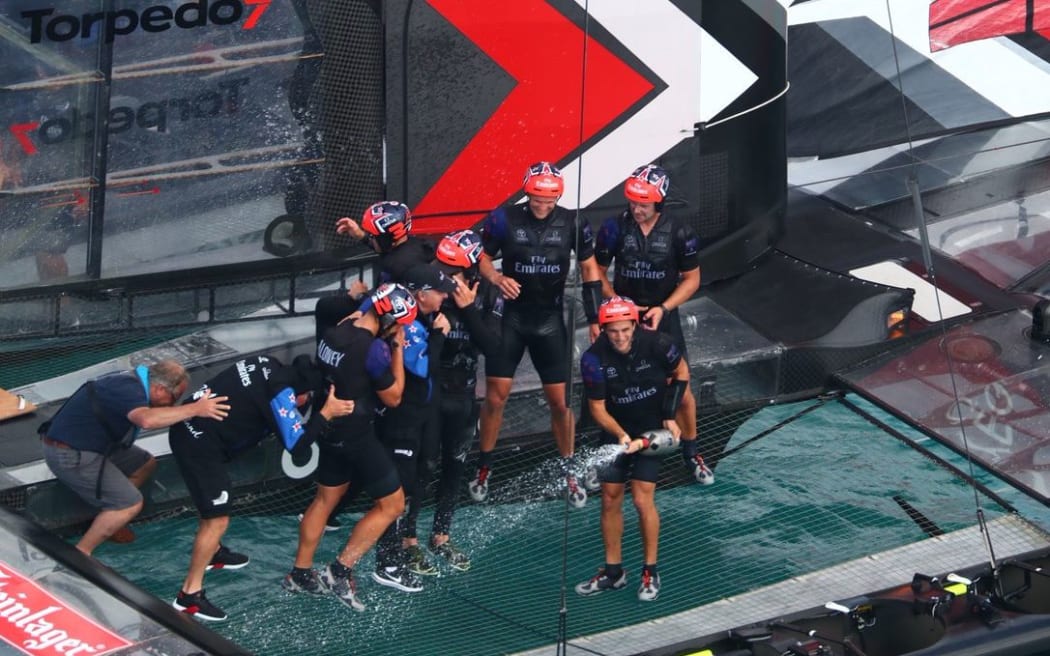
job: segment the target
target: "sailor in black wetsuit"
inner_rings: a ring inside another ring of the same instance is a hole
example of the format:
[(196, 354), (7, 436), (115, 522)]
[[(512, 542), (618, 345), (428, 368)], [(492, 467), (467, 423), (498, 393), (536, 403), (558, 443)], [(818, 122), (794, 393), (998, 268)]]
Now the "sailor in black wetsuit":
[[(481, 274), (501, 291), (506, 300), (501, 331), (502, 339), (499, 357), (486, 358), (486, 395), (480, 417), (480, 454), (477, 472), (468, 486), (473, 499), (481, 502), (487, 497), (488, 481), (506, 402), (511, 390), (514, 374), (526, 348), (539, 376), (551, 415), (551, 429), (563, 461), (569, 501), (578, 508), (585, 504), (587, 494), (577, 484), (570, 462), (574, 452), (574, 416), (567, 404), (566, 383), (569, 373), (572, 341), (563, 316), (563, 294), (573, 251), (578, 261), (584, 282), (584, 306), (590, 320), (596, 314), (600, 285), (590, 226), (573, 212), (556, 204), (565, 189), (561, 172), (548, 162), (538, 162), (527, 169), (524, 184), (527, 203), (496, 209), (484, 219), (482, 230), (484, 253), (480, 263)], [(502, 273), (496, 270), (491, 260), (502, 254)]]
[(352, 413), (354, 401), (342, 401), (329, 394), (324, 406), (305, 424), (298, 408), (305, 406), (313, 392), (320, 392), (323, 385), (320, 374), (309, 356), (301, 355), (289, 367), (271, 356), (257, 356), (241, 360), (209, 379), (186, 403), (202, 398), (206, 394), (224, 395), (230, 399), (231, 410), (224, 421), (198, 416), (175, 424), (168, 430), (171, 450), (200, 518), (187, 575), (173, 606), (177, 609), (205, 620), (222, 621), (228, 616), (206, 599), (203, 588), (204, 571), (214, 569), (238, 569), (248, 563), (248, 557), (230, 551), (220, 543), (228, 527), (233, 498), (228, 463), (272, 434), (279, 435), (288, 451), (309, 449), (319, 432), (326, 430), (329, 420)]
[[(341, 217), (336, 224), (336, 231), (341, 234), (347, 234), (360, 241), (365, 241), (380, 256), (373, 272), (374, 287), (386, 282), (400, 282), (405, 271), (418, 264), (428, 263), (433, 259), (434, 247), (430, 242), (411, 235), (412, 223), (411, 212), (407, 206), (397, 201), (382, 201), (372, 205), (364, 212), (360, 224), (349, 217)], [(362, 281), (354, 281), (347, 293), (318, 299), (315, 309), (315, 329), (318, 342), (326, 330), (356, 310), (368, 289)]]
[[(629, 209), (602, 222), (595, 241), (595, 254), (600, 270), (604, 296), (620, 295), (631, 298), (638, 306), (642, 328), (664, 332), (672, 336), (686, 361), (688, 357), (677, 306), (690, 299), (700, 287), (700, 272), (698, 255), (699, 239), (692, 227), (672, 214), (663, 211), (670, 184), (667, 172), (658, 165), (638, 167), (627, 179), (623, 188)], [(682, 433), (682, 453), (689, 459), (687, 465), (701, 484), (714, 483), (713, 474), (697, 452), (696, 405), (692, 392), (687, 387), (677, 417)], [(611, 285), (608, 278), (608, 268), (615, 259), (615, 276)]]
[[(414, 320), (417, 310), (414, 297), (406, 288), (393, 283), (384, 283), (371, 294), (369, 308), (356, 320), (347, 320), (327, 331), (318, 346), (318, 360), (327, 381), (334, 384), (336, 397), (355, 401), (354, 413), (333, 422), (325, 435), (318, 438), (320, 456), (317, 474), (317, 495), (306, 511), (300, 525), (299, 543), (294, 568), (282, 583), (288, 591), (318, 593), (330, 591), (354, 610), (362, 611), (366, 608), (358, 598), (351, 569), (404, 510), (405, 499), (396, 470), (387, 451), (377, 440), (373, 426), (376, 398), (389, 408), (400, 404), (405, 378), (402, 345), (405, 339), (403, 328)], [(344, 495), (351, 479), (375, 500), (375, 505), (357, 522), (344, 548), (319, 577), (311, 569), (314, 555), (329, 515)]]
[(613, 297), (604, 301), (599, 308), (599, 322), (603, 332), (581, 358), (581, 372), (589, 410), (596, 423), (603, 429), (603, 444), (624, 446), (626, 450), (599, 471), (602, 493), (601, 527), (605, 553), (605, 564), (594, 577), (575, 586), (577, 594), (586, 595), (623, 588), (628, 580), (622, 566), (623, 502), (626, 482), (630, 478), (633, 501), (638, 513), (644, 560), (638, 599), (645, 601), (655, 600), (659, 593), (660, 581), (656, 566), (660, 518), (653, 499), (661, 462), (660, 458), (634, 455), (648, 446), (643, 438), (633, 438), (660, 424), (676, 438), (681, 435), (675, 416), (689, 377), (689, 369), (674, 341), (662, 332), (638, 330), (639, 310), (629, 298)]
[[(414, 516), (419, 510), (418, 469), (424, 438), (437, 419), (435, 373), (449, 325), (440, 309), (447, 296), (456, 289), (456, 282), (432, 264), (417, 264), (403, 273), (399, 281), (414, 294), (418, 310), (416, 320), (406, 327), (404, 347), (405, 385), (399, 406), (380, 408), (376, 432), (393, 459), (406, 497), (406, 511)], [(376, 566), (372, 576), (377, 583), (405, 592), (418, 592), (424, 587), (416, 574), (437, 574), (418, 545), (414, 530), (408, 533), (405, 518), (399, 517), (384, 533), (377, 543)]]
[[(458, 287), (440, 309), (450, 326), (441, 351), (436, 421), (425, 437), (423, 459), (417, 490), (426, 490), (440, 458), (440, 473), (432, 529), (428, 546), (431, 552), (448, 563), (453, 570), (465, 571), (471, 567), (470, 557), (450, 541), (450, 531), (468, 454), (476, 435), (479, 405), (476, 396), (477, 371), (480, 356), (493, 357), (499, 350), (499, 323), (502, 317), (503, 299), (497, 288), (479, 278), (477, 266), (482, 250), (480, 237), (472, 231), (464, 230), (445, 236), (437, 246), (437, 266), (458, 281)], [(420, 504), (413, 503), (406, 520), (405, 535), (416, 538), (416, 515)], [(436, 568), (417, 558), (413, 570), (417, 573), (437, 573)], [(422, 555), (421, 547), (416, 546), (413, 552)]]

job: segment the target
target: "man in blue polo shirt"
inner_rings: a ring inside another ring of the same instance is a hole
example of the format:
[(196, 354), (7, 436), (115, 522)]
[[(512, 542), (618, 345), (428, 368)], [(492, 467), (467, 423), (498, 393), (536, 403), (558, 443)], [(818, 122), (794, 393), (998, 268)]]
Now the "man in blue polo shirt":
[(205, 417), (221, 421), (228, 413), (227, 397), (206, 394), (194, 403), (176, 406), (176, 402), (185, 392), (189, 381), (185, 367), (172, 360), (164, 360), (148, 367), (141, 365), (133, 371), (110, 374), (90, 381), (76, 390), (50, 421), (40, 427), (45, 462), (58, 479), (89, 504), (101, 510), (75, 547), (89, 556), (96, 547), (131, 521), (142, 509), (142, 496), (139, 489), (149, 478), (157, 464), (150, 453), (132, 444), (140, 431), (160, 429), (193, 417)]

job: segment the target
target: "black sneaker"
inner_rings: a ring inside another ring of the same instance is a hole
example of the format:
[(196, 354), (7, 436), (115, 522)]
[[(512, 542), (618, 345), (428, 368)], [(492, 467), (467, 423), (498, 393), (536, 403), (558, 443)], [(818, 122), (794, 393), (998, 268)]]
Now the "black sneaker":
[(229, 618), (226, 613), (207, 600), (204, 590), (202, 589), (196, 593), (188, 594), (180, 591), (172, 604), (175, 609), (199, 619), (210, 621), (224, 621)]
[(449, 540), (439, 545), (430, 544), (429, 549), (432, 553), (440, 557), (446, 561), (452, 569), (459, 571), (466, 571), (470, 569), (471, 565), (470, 557), (465, 553), (460, 550)]
[(328, 591), (320, 579), (318, 571), (311, 569), (304, 572), (294, 570), (287, 575), (282, 581), (282, 586), (286, 591), (296, 593), (304, 593), (320, 595)]
[(586, 581), (580, 583), (575, 586), (576, 593), (583, 596), (587, 596), (599, 593), (608, 590), (617, 590), (626, 586), (627, 578), (626, 570), (621, 570), (619, 577), (614, 580), (606, 575), (604, 567), (599, 569), (597, 575)]
[(379, 584), (405, 592), (413, 593), (422, 591), (423, 587), (419, 578), (405, 567), (400, 565), (392, 571), (380, 566), (372, 574), (372, 578)]
[(320, 583), (343, 603), (355, 611), (362, 612), (366, 610), (366, 605), (357, 597), (356, 584), (352, 575), (348, 577), (339, 577), (333, 573), (331, 564), (326, 567), (324, 571), (320, 576)]
[(437, 567), (427, 559), (426, 555), (422, 548), (417, 544), (404, 548), (408, 568), (412, 573), (423, 576), (436, 576), (439, 572)]
[(231, 551), (221, 543), (219, 549), (213, 557), (210, 563), (206, 566), (206, 570), (221, 569), (234, 570), (243, 568), (250, 562), (250, 558), (246, 555)]

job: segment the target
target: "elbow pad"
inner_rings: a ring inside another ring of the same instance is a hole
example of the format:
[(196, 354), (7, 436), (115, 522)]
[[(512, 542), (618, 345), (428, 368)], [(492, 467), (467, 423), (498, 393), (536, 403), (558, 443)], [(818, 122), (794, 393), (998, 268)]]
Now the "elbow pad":
[(600, 281), (585, 281), (582, 285), (582, 299), (584, 311), (587, 318), (588, 322), (593, 324), (598, 322), (599, 308), (602, 298), (602, 286)]
[(689, 381), (681, 380), (673, 380), (668, 386), (664, 396), (661, 408), (662, 419), (667, 420), (673, 420), (680, 405)]

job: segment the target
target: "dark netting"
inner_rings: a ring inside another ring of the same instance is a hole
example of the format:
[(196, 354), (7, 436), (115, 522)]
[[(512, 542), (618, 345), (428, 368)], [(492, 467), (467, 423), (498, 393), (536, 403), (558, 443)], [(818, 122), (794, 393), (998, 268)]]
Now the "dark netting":
[(319, 171), (300, 168), (296, 173), (301, 177), (295, 182), (308, 188), (315, 181), (316, 187), (307, 193), (308, 200), (290, 195), (286, 205), (289, 213), (303, 212), (315, 248), (326, 249), (348, 245), (348, 241), (334, 233), (334, 220), (347, 214), (357, 219), (369, 205), (380, 200), (383, 194), (383, 168), (382, 135), (384, 123), (383, 50), (382, 22), (374, 2), (363, 1), (331, 3), (320, 0), (302, 0), (297, 7), (310, 29), (306, 32), (306, 47), (320, 47), (325, 55), (319, 62), (303, 60), (292, 85), (295, 116), (304, 125), (304, 147), (311, 156), (323, 152), (324, 162)]

